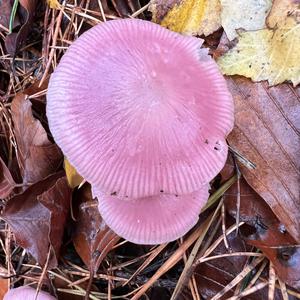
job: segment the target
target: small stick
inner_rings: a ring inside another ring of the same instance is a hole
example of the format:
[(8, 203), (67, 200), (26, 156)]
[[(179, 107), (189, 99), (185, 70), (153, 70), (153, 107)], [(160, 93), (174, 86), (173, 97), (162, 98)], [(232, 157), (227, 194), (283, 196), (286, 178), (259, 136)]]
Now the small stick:
[[(234, 163), (237, 175), (237, 193), (236, 210), (236, 224), (239, 224), (240, 220), (240, 210), (241, 200), (240, 183), (241, 173), (239, 169), (238, 165), (234, 156), (233, 157)], [(236, 235), (237, 237), (239, 232), (239, 228), (237, 225), (236, 231)]]
[(147, 10), (150, 5), (150, 3), (147, 4), (135, 12), (129, 17), (134, 18), (136, 17), (142, 13)]
[(35, 297), (34, 300), (37, 300), (38, 295), (41, 289), (43, 280), (47, 271), (47, 270), (49, 263), (51, 255), (52, 246), (49, 246), (49, 248), (46, 260), (45, 266), (43, 268), (38, 284), (36, 291)]
[[(229, 250), (229, 246), (226, 233), (226, 228), (225, 211), (225, 206), (223, 202), (221, 209), (222, 225), (222, 230), (224, 242), (226, 249)], [(238, 227), (237, 228), (238, 230)]]

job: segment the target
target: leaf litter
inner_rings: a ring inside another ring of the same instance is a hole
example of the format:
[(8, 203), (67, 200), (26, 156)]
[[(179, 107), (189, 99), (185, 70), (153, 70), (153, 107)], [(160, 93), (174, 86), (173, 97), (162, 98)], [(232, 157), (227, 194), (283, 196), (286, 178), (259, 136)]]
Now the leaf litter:
[(275, 1), (269, 14), (266, 21), (268, 28), (251, 31), (240, 31), (237, 45), (221, 57), (218, 61), (220, 67), (223, 73), (227, 75), (242, 75), (250, 78), (254, 81), (260, 81), (267, 80), (271, 86), (290, 80), (295, 87), (300, 81), (300, 68), (299, 64), (300, 56), (300, 14), (299, 1)]
[[(30, 0), (20, 2), (12, 20), (12, 2), (0, 1), (0, 37), (1, 41), (0, 54), (0, 195), (2, 203), (0, 276), (4, 285), (14, 287), (27, 283), (40, 286), (63, 299), (105, 299), (118, 296), (122, 299), (137, 299), (146, 293), (150, 299), (166, 298), (181, 299), (219, 298), (244, 299), (292, 299), (299, 298), (299, 175), (299, 110), (300, 106), (298, 49), (299, 1), (274, 0), (270, 11), (270, 1), (240, 3), (232, 9), (231, 1), (139, 1), (135, 0), (117, 1), (49, 1), (49, 5)], [(244, 75), (255, 81), (267, 80), (272, 87), (265, 81), (256, 83), (240, 76), (227, 77), (228, 85), (234, 97), (236, 125), (228, 140), (233, 152), (234, 162), (230, 161), (212, 183), (212, 195), (195, 229), (179, 241), (154, 247), (136, 245), (120, 240), (102, 221), (88, 186), (66, 160), (64, 171), (62, 154), (51, 137), (45, 116), (45, 99), (48, 77), (72, 41), (89, 28), (103, 21), (121, 17), (137, 17), (154, 21), (173, 30), (186, 34), (204, 36), (206, 45), (218, 61), (224, 73)], [(13, 24), (13, 33), (9, 33), (9, 23)]]
[(17, 244), (26, 249), (36, 260), (40, 265), (44, 266), (46, 262), (49, 249), (53, 252), (48, 266), (56, 267), (58, 254), (59, 253), (63, 235), (63, 230), (68, 214), (70, 202), (71, 192), (64, 177), (62, 171), (49, 177), (29, 187), (26, 191), (11, 198), (6, 204), (1, 216), (10, 226), (15, 236)]
[[(239, 217), (240, 221), (245, 223), (255, 228), (255, 232), (244, 232), (244, 242), (260, 249), (272, 262), (278, 272), (277, 275), (282, 281), (288, 283), (290, 286), (295, 287), (299, 286), (300, 280), (299, 267), (300, 269), (300, 261), (298, 258), (300, 248), (293, 237), (288, 233), (284, 224), (280, 222), (269, 206), (263, 200), (249, 185), (243, 177), (240, 183), (240, 206)], [(228, 189), (224, 195), (224, 201), (227, 208), (228, 212), (232, 217), (236, 218), (236, 202), (237, 186), (233, 185)], [(226, 167), (230, 170), (233, 162), (229, 160)]]

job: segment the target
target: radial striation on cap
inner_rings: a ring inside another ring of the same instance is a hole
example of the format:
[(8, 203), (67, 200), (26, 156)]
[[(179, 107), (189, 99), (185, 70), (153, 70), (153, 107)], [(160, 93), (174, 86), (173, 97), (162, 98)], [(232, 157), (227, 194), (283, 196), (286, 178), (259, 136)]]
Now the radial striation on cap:
[(204, 185), (199, 191), (186, 195), (169, 195), (165, 194), (137, 199), (121, 199), (116, 196), (108, 196), (98, 190), (94, 186), (93, 193), (98, 199), (98, 207), (101, 215), (109, 227), (119, 235), (131, 242), (139, 244), (156, 244), (173, 241), (187, 233), (198, 221), (200, 211), (208, 199), (208, 185)]
[[(233, 127), (233, 103), (224, 79), (215, 63), (208, 55), (206, 50), (200, 48), (202, 40), (180, 35), (151, 22), (127, 19), (111, 21), (93, 27), (72, 44), (51, 77), (47, 97), (47, 113), (50, 128), (55, 140), (71, 163), (85, 179), (107, 193), (113, 193), (121, 197), (137, 198), (160, 194), (161, 190), (170, 195), (191, 193), (199, 189), (216, 175), (224, 165), (228, 151), (225, 137)], [(173, 195), (166, 198), (173, 199)]]

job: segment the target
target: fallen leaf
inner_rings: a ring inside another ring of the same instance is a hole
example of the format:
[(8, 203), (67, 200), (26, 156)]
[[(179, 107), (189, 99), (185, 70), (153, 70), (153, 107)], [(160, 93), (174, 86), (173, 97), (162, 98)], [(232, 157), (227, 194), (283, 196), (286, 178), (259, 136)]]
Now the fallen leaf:
[(221, 22), (225, 32), (229, 40), (232, 40), (238, 36), (236, 30), (241, 28), (248, 31), (252, 30), (256, 30), (260, 29), (265, 28), (265, 20), (271, 8), (272, 4), (272, 0), (247, 0), (249, 1), (241, 0), (220, 0), (222, 9), (221, 10)]
[[(245, 222), (249, 225), (254, 227), (262, 225), (266, 228), (271, 227), (278, 224), (279, 222), (271, 209), (266, 203), (247, 183), (242, 176), (240, 179), (240, 203), (239, 220)], [(233, 184), (229, 189), (224, 195), (224, 201), (226, 208), (230, 215), (236, 218), (237, 216), (237, 195), (238, 191), (237, 188), (237, 184)]]
[(152, 13), (152, 21), (158, 23), (167, 28), (173, 31), (191, 35), (200, 35), (204, 34), (206, 36), (217, 30), (220, 26), (221, 19), (220, 21), (221, 8), (219, 0), (170, 0), (166, 1), (162, 0), (151, 0), (150, 3), (149, 9)]
[(252, 170), (243, 165), (239, 165), (246, 180), (249, 184), (267, 203), (278, 218), (285, 226), (291, 235), (299, 242), (300, 240), (300, 204), (299, 200), (300, 162), (299, 152), (300, 146), (300, 104), (299, 100), (300, 88), (294, 89), (291, 85), (285, 84), (270, 88), (268, 88), (266, 83), (253, 83), (249, 80), (244, 78), (228, 78), (227, 82), (230, 91), (233, 96), (235, 105), (235, 127), (228, 139), (230, 145), (245, 157), (256, 164), (256, 169)]
[(0, 156), (0, 198), (5, 198), (9, 196), (14, 188), (16, 184), (12, 177), (12, 176), (9, 170)]
[(113, 232), (103, 221), (98, 210), (98, 202), (92, 199), (91, 189), (89, 185), (86, 185), (76, 192), (78, 192), (77, 196), (82, 203), (80, 204), (77, 219), (74, 230), (73, 242), (77, 252), (86, 265), (92, 272), (96, 272), (98, 269), (100, 264), (107, 254), (118, 241), (121, 238)]
[[(232, 185), (224, 194), (224, 203), (226, 207), (226, 210), (232, 217), (237, 218), (237, 208), (238, 192), (240, 196), (239, 221), (242, 221), (255, 228), (257, 224), (261, 224), (265, 227), (271, 227), (279, 222), (278, 218), (275, 215), (271, 209), (265, 201), (254, 190), (246, 181), (242, 175), (239, 179), (239, 183), (237, 182)], [(237, 159), (236, 158), (233, 154), (228, 156), (226, 163), (224, 167), (221, 172), (222, 182), (226, 181), (234, 175), (236, 171), (235, 168), (235, 164), (233, 158)], [(237, 189), (239, 184), (239, 190)]]
[(68, 187), (66, 179), (63, 175), (63, 172), (59, 172), (31, 186), (23, 193), (13, 197), (7, 203), (1, 216), (10, 226), (16, 238), (17, 244), (26, 249), (36, 260), (40, 265), (44, 265), (46, 261), (49, 247), (54, 250), (54, 254), (51, 258), (48, 267), (52, 268), (56, 266), (63, 235), (64, 227), (69, 210), (71, 195), (71, 189)]
[(16, 53), (20, 48), (26, 40), (28, 34), (32, 28), (32, 25), (36, 11), (36, 7), (39, 1), (35, 0), (19, 0), (19, 5), (18, 9), (19, 19), (22, 20), (21, 25), (22, 23), (21, 27), (17, 32), (13, 32), (8, 35), (5, 40), (5, 46), (7, 51), (11, 56), (15, 56)]
[(288, 235), (283, 233), (282, 232), (280, 236), (278, 233), (278, 229), (274, 230), (270, 228), (266, 229), (262, 227), (257, 233), (247, 240), (247, 243), (256, 247), (260, 249), (269, 259), (273, 264), (275, 268), (277, 276), (284, 282), (290, 286), (296, 289), (300, 289), (300, 246), (296, 244), (294, 240)]
[(275, 85), (287, 81), (291, 81), (295, 87), (300, 81), (300, 12), (298, 1), (285, 1), (285, 6), (278, 5), (273, 7), (267, 20), (268, 26), (274, 26), (269, 29), (265, 29), (240, 33), (237, 45), (230, 50), (217, 60), (223, 74), (230, 75), (242, 75), (250, 78), (255, 81), (259, 81), (268, 80), (270, 85)]
[(21, 174), (23, 178), (23, 183), (34, 183), (43, 179), (58, 170), (63, 158), (61, 152), (56, 144), (51, 143), (48, 138), (47, 133), (39, 121), (33, 117), (31, 108), (32, 106), (30, 101), (26, 95), (22, 93), (18, 93), (12, 102), (11, 108), (14, 125), (14, 131), (18, 148), (18, 154)]
[[(300, 110), (300, 88), (294, 88), (288, 84), (284, 84), (269, 88), (265, 83), (253, 83), (247, 79), (239, 77), (227, 78), (228, 86), (233, 96), (235, 104), (235, 127), (228, 139), (233, 147), (258, 166), (255, 170), (251, 170), (241, 164), (244, 177), (250, 185), (267, 203), (278, 218), (286, 227), (291, 235), (299, 242), (300, 235), (299, 230), (299, 199), (300, 161), (298, 153), (300, 146), (300, 122), (299, 118)], [(227, 50), (229, 42), (224, 34), (214, 56), (217, 57)]]
[(64, 161), (64, 168), (66, 173), (67, 179), (69, 186), (73, 189), (78, 186), (84, 181), (83, 177), (81, 177), (74, 167), (73, 167), (69, 161), (65, 158)]
[(48, 239), (49, 237), (49, 242), (54, 251), (56, 260), (55, 265), (56, 265), (59, 254), (63, 236), (64, 230), (64, 226), (68, 217), (71, 198), (72, 193), (70, 188), (68, 187), (66, 178), (61, 176), (56, 182), (54, 186), (52, 186), (47, 190), (37, 197), (37, 199), (50, 213), (50, 220), (49, 232)]
[[(255, 228), (255, 233), (245, 239), (247, 243), (260, 249), (273, 263), (276, 270), (276, 273), (282, 281), (293, 287), (298, 288), (300, 287), (300, 249), (293, 238), (286, 232), (284, 225), (280, 223), (270, 208), (265, 202), (246, 182), (243, 178), (241, 178), (240, 185), (240, 221), (243, 221)], [(237, 185), (232, 185), (225, 194), (224, 201), (227, 210), (232, 216), (236, 218)], [(282, 255), (288, 252), (288, 255)]]

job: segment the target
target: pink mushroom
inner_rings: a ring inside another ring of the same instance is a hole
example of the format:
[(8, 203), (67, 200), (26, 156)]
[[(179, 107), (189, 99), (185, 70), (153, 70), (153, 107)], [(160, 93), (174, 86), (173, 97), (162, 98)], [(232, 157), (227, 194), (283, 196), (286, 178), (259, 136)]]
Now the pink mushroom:
[[(3, 299), (4, 300), (33, 300), (35, 299), (36, 291), (35, 289), (27, 286), (22, 286), (24, 287), (21, 287), (9, 290), (5, 295)], [(45, 292), (41, 291), (40, 291), (38, 295), (37, 300), (56, 300), (56, 298)]]
[[(104, 218), (115, 231), (130, 240), (139, 243), (152, 243), (169, 241), (182, 235), (194, 225), (201, 208), (207, 200), (208, 182), (216, 176), (225, 163), (228, 149), (225, 139), (233, 125), (233, 103), (224, 79), (220, 73), (216, 64), (207, 53), (207, 49), (200, 49), (203, 40), (180, 35), (151, 22), (127, 19), (111, 21), (94, 27), (85, 33), (71, 45), (51, 77), (47, 97), (47, 113), (50, 128), (55, 140), (69, 160), (83, 177), (91, 183), (99, 200), (99, 208)], [(158, 228), (164, 228), (162, 233), (150, 233), (155, 223)], [(150, 225), (149, 232), (144, 229)]]
[(175, 240), (185, 234), (197, 223), (200, 211), (208, 197), (208, 185), (204, 185), (199, 191), (185, 195), (173, 195), (165, 194), (136, 199), (123, 199), (113, 196), (107, 196), (102, 192), (94, 188), (93, 191), (99, 200), (99, 211), (109, 227), (113, 229), (117, 234), (130, 241), (139, 244), (157, 244)]

